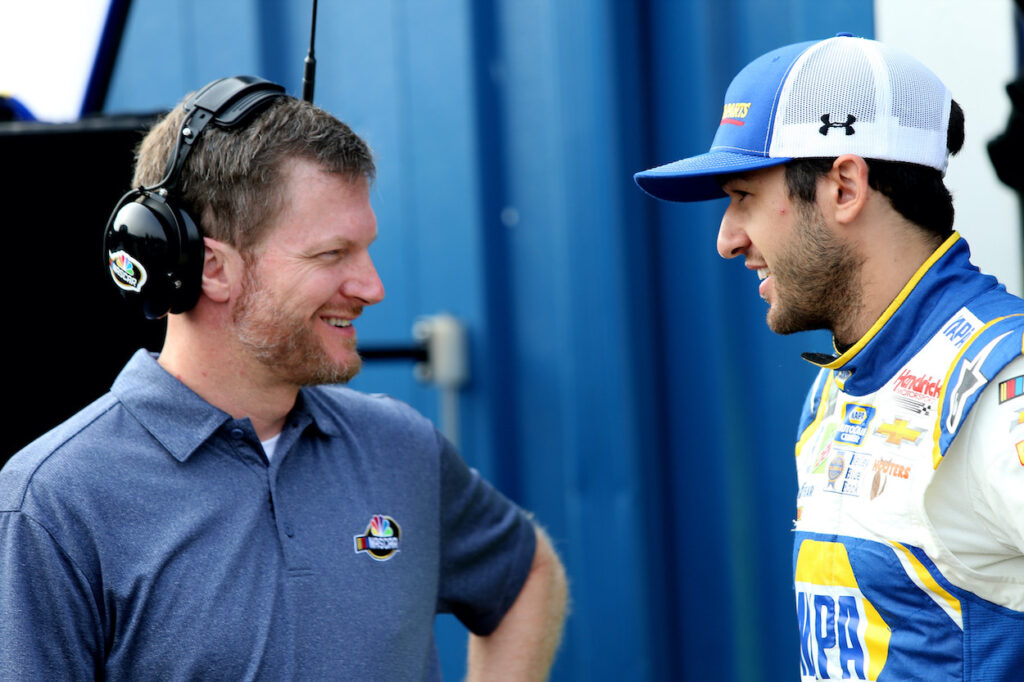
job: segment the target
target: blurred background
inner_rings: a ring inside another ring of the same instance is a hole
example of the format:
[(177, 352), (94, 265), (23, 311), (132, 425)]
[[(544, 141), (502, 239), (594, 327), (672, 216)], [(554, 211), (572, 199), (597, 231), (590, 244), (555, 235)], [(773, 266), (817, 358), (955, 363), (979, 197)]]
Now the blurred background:
[[(363, 314), (358, 334), (369, 359), (353, 387), (402, 398), (436, 421), (459, 444), (465, 459), (547, 526), (567, 566), (574, 603), (552, 679), (578, 681), (729, 680), (763, 682), (797, 678), (798, 646), (791, 578), (795, 422), (813, 368), (798, 357), (802, 350), (831, 350), (823, 333), (780, 338), (768, 333), (754, 275), (716, 256), (715, 237), (724, 203), (673, 205), (650, 200), (633, 185), (633, 172), (706, 150), (717, 126), (725, 87), (746, 62), (779, 45), (849, 32), (906, 47), (943, 77), (966, 112), (968, 141), (946, 178), (957, 200), (957, 227), (973, 246), (975, 262), (1021, 293), (1019, 196), (998, 178), (986, 146), (999, 135), (1011, 146), (1012, 101), (1004, 88), (1019, 75), (1019, 18), (1012, 0), (421, 0), (325, 0), (318, 5), (316, 103), (350, 124), (375, 150), (379, 173), (372, 195), (381, 233), (373, 254), (387, 290), (387, 300)], [(0, 149), (10, 257), (25, 264), (5, 269), (9, 393), (17, 407), (8, 420), (0, 461), (104, 392), (135, 347), (159, 349), (163, 327), (128, 316), (106, 278), (99, 241), (110, 211), (130, 181), (132, 149), (154, 117), (212, 79), (245, 73), (272, 79), (299, 96), (313, 3), (294, 0), (0, 0)], [(446, 680), (462, 677), (466, 632), (446, 616), (436, 625)], [(433, 351), (433, 381), (421, 367), (423, 330), (439, 320), (455, 321), (455, 346)], [(439, 353), (455, 353), (453, 373), (438, 365)]]

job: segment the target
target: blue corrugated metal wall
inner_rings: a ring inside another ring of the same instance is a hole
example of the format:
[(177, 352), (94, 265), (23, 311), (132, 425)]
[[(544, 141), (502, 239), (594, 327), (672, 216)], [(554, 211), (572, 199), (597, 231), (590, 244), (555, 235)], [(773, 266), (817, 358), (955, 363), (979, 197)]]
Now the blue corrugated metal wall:
[[(842, 31), (872, 34), (871, 0), (357, 0), (320, 3), (316, 102), (349, 123), (373, 145), (381, 172), (373, 194), (381, 231), (374, 255), (387, 288), (386, 302), (367, 312), (359, 333), (366, 344), (408, 340), (417, 316), (448, 310), (469, 326), (473, 380), (461, 397), (463, 450), (466, 458), (547, 525), (564, 557), (572, 582), (573, 606), (554, 680), (737, 680), (765, 682), (790, 678), (796, 671), (796, 628), (789, 580), (793, 430), (808, 369), (797, 352), (825, 343), (821, 337), (776, 339), (765, 328), (755, 283), (741, 267), (720, 262), (713, 248), (721, 205), (681, 206), (653, 203), (632, 186), (631, 172), (707, 148), (728, 79), (747, 61), (774, 46)], [(184, 92), (220, 76), (253, 71), (299, 91), (311, 3), (246, 0), (134, 0), (106, 110), (145, 111), (171, 106)], [(414, 381), (409, 366), (369, 366), (353, 385), (396, 395), (436, 418), (435, 391)], [(463, 633), (445, 619), (438, 629), (447, 678), (459, 678)]]

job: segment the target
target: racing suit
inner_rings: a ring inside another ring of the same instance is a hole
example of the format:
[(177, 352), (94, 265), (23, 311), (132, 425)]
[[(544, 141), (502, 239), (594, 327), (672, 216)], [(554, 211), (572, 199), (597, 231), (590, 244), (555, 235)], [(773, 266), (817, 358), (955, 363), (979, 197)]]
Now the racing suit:
[(822, 368), (809, 393), (799, 426), (796, 458), (799, 485), (793, 560), (803, 679), (940, 680), (1011, 680), (1024, 669), (1024, 396), (1024, 302), (970, 264), (968, 245), (954, 233), (922, 266), (865, 336), (839, 356), (803, 355)]

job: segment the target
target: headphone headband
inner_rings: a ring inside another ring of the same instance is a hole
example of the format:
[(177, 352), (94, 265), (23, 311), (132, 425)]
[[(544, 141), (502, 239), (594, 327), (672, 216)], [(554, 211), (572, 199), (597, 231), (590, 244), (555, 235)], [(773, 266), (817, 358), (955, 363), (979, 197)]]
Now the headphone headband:
[(234, 129), (245, 123), (273, 100), (285, 94), (283, 86), (254, 76), (236, 76), (216, 80), (208, 84), (188, 99), (183, 105), (184, 117), (176, 139), (174, 150), (169, 158), (164, 179), (150, 190), (162, 187), (172, 191), (177, 186), (182, 168), (195, 142), (209, 123), (224, 129)]

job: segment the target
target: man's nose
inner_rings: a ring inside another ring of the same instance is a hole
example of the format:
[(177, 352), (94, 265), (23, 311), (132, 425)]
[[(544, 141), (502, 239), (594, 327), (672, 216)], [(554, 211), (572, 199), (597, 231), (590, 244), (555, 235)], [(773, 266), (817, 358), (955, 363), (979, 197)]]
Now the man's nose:
[(364, 252), (360, 257), (354, 273), (344, 281), (341, 288), (342, 294), (349, 298), (353, 298), (363, 301), (365, 305), (373, 305), (383, 300), (385, 293), (383, 284), (368, 252)]
[(720, 256), (726, 259), (730, 259), (743, 254), (750, 245), (749, 237), (731, 210), (727, 208), (721, 222), (717, 240), (717, 248)]

